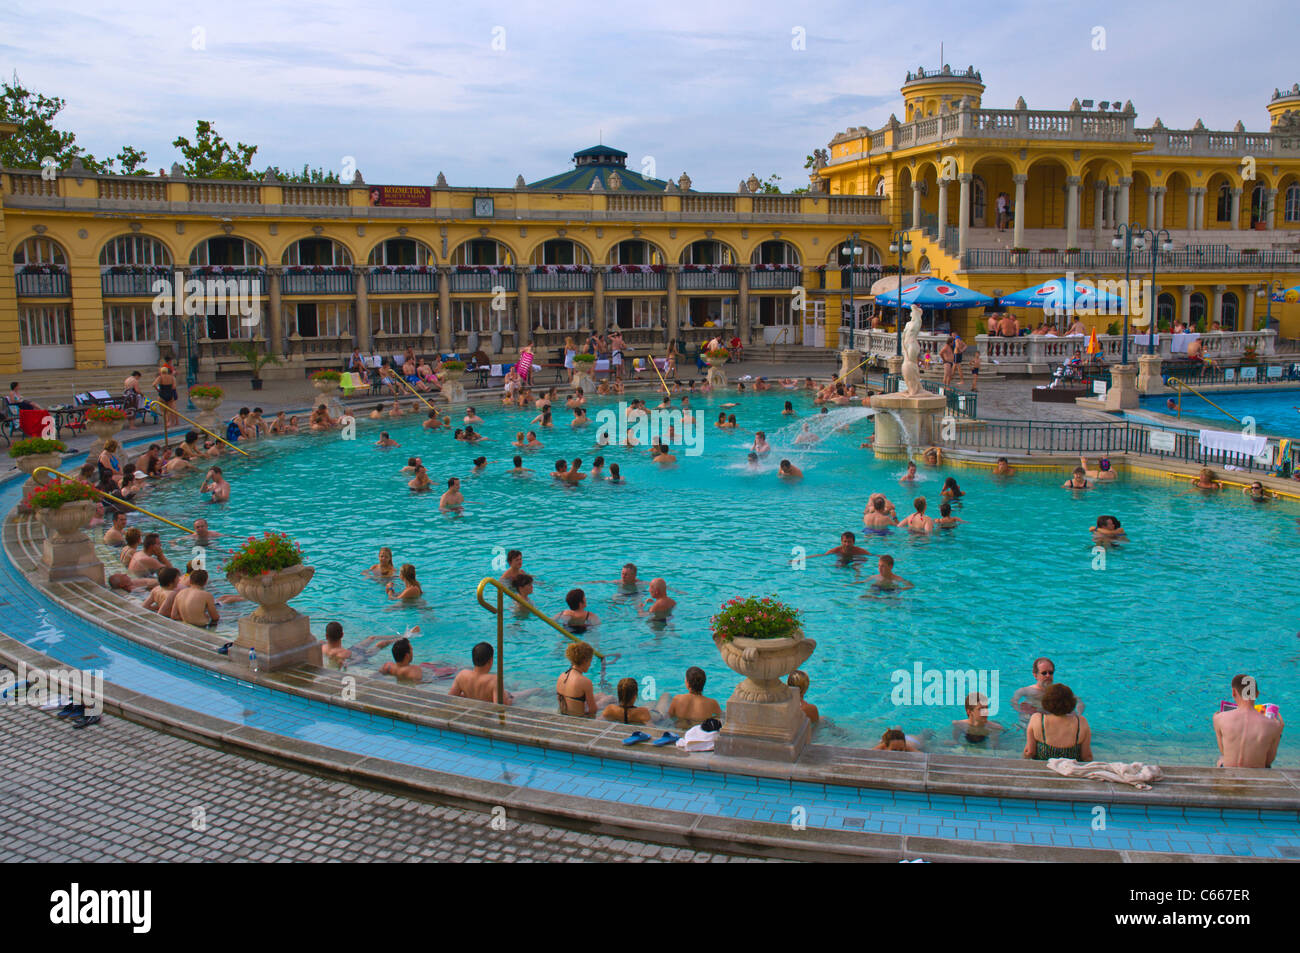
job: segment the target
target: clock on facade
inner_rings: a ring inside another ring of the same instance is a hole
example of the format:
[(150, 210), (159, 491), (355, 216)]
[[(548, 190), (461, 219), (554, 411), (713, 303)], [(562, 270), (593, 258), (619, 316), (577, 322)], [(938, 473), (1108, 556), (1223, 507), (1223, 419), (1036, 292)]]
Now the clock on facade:
[(474, 200), (474, 213), (475, 217), (493, 217), (494, 213), (494, 198), (490, 197), (476, 197)]

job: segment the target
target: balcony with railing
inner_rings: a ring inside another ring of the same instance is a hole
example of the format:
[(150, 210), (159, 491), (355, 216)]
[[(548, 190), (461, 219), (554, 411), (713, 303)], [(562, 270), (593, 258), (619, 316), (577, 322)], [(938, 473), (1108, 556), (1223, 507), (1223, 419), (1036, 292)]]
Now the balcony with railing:
[(687, 270), (691, 266), (683, 266), (678, 276), (678, 287), (680, 291), (733, 291), (738, 289), (738, 276), (734, 269), (725, 271), (721, 270)]
[(667, 273), (663, 271), (627, 272), (610, 271), (606, 274), (604, 279), (606, 291), (664, 291), (667, 287)]
[(380, 266), (370, 270), (366, 277), (368, 293), (376, 295), (393, 294), (436, 294), (438, 290), (437, 270), (426, 268), (420, 270), (389, 266)]
[(564, 271), (534, 271), (528, 275), (528, 292), (573, 292), (590, 293), (593, 289), (593, 275), (589, 270), (572, 272)]
[[(455, 293), (495, 293), (495, 289), (500, 288), (507, 292), (514, 292), (516, 288), (516, 275), (512, 269), (503, 269), (495, 272), (452, 271), (449, 276), (450, 292)], [(530, 291), (532, 287), (530, 275)]]
[(151, 297), (155, 295), (154, 284), (161, 279), (167, 281), (169, 290), (177, 269), (167, 266), (114, 266), (101, 271), (101, 293), (103, 297)]
[(319, 272), (308, 270), (299, 271), (288, 268), (282, 274), (280, 280), (280, 293), (287, 296), (300, 295), (353, 295), (355, 291), (355, 276), (350, 268), (339, 271), (327, 270)]
[(69, 275), (66, 269), (59, 266), (43, 266), (47, 269), (40, 272), (24, 271), (21, 265), (15, 277), (16, 283), (16, 293), (18, 297), (68, 297), (70, 293)]
[[(968, 248), (962, 259), (962, 271), (1060, 272), (1064, 270), (1123, 272), (1125, 267), (1125, 252), (1119, 249), (1084, 249), (1076, 252), (1035, 250), (1019, 252), (1008, 249)], [(1300, 251), (1287, 249), (1235, 250), (1227, 245), (1199, 245), (1193, 247), (1158, 253), (1158, 270), (1164, 272), (1214, 271), (1283, 271), (1300, 270)], [(1152, 250), (1132, 253), (1130, 268), (1135, 275), (1151, 271)]]
[(749, 278), (750, 290), (778, 289), (790, 289), (802, 284), (802, 269), (797, 266), (783, 266), (773, 269), (767, 269), (760, 265), (754, 266)]

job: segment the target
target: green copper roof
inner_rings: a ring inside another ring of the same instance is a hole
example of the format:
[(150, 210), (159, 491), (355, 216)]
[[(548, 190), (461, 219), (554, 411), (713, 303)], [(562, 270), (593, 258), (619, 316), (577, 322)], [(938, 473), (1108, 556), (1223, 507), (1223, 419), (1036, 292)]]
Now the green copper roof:
[[(626, 167), (627, 153), (602, 144), (578, 151), (574, 155), (575, 169), (527, 184), (529, 189), (574, 191), (589, 191), (594, 180), (599, 177), (603, 191), (636, 192), (663, 192), (667, 182), (644, 176)], [(619, 188), (615, 190), (610, 188), (610, 176), (616, 172), (620, 181)]]

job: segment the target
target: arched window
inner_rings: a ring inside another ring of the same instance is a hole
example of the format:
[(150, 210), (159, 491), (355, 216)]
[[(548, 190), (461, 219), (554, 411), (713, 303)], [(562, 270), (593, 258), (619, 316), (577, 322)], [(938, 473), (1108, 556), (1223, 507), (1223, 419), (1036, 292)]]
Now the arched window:
[(190, 253), (189, 264), (197, 266), (214, 266), (255, 267), (264, 265), (265, 259), (261, 249), (250, 240), (231, 236), (216, 236), (201, 243)]
[(780, 240), (771, 240), (763, 242), (756, 248), (751, 256), (751, 264), (797, 265), (800, 263), (798, 252), (790, 243)]
[(149, 265), (168, 266), (172, 264), (172, 257), (170, 252), (162, 242), (150, 236), (137, 234), (119, 236), (106, 243), (101, 250), (100, 259), (100, 266), (131, 265)]
[(1226, 183), (1221, 185), (1218, 191), (1216, 214), (1216, 220), (1219, 222), (1231, 222), (1232, 200), (1232, 196), (1230, 186)]
[(461, 266), (506, 266), (514, 264), (514, 257), (508, 247), (493, 239), (480, 238), (467, 241), (458, 246), (452, 257), (451, 264)]
[(1284, 220), (1289, 223), (1294, 222), (1300, 222), (1300, 184), (1293, 184), (1286, 189), (1284, 203)]
[(882, 260), (879, 250), (870, 243), (859, 239), (856, 246), (857, 251), (856, 255), (851, 255), (849, 249), (853, 239), (849, 237), (841, 241), (831, 256), (832, 260), (841, 267), (849, 265), (852, 257), (852, 264), (860, 266), (879, 265)]
[(712, 240), (700, 240), (692, 243), (682, 252), (681, 264), (710, 265), (734, 265), (735, 261), (731, 249), (721, 242)]
[(14, 265), (47, 264), (66, 266), (67, 261), (66, 255), (61, 245), (51, 239), (40, 237), (33, 237), (25, 240), (15, 248), (13, 255)]
[(1262, 184), (1257, 184), (1252, 191), (1251, 196), (1251, 223), (1252, 227), (1256, 224), (1265, 220), (1267, 213), (1267, 201), (1266, 190)]
[(406, 238), (394, 238), (382, 242), (374, 247), (369, 254), (367, 264), (374, 266), (427, 266), (434, 263), (434, 256), (430, 249), (421, 242)]
[(302, 239), (290, 245), (284, 254), (282, 264), (293, 266), (325, 266), (329, 267), (348, 266), (352, 264), (350, 252), (341, 243), (327, 238), (316, 237)]
[(1157, 303), (1157, 328), (1164, 326), (1172, 326), (1176, 310), (1176, 303), (1173, 295), (1166, 292), (1159, 295)]
[(1223, 294), (1221, 313), (1218, 319), (1224, 331), (1233, 331), (1237, 329), (1239, 306), (1237, 295), (1231, 292)]
[(532, 253), (531, 265), (589, 265), (591, 261), (590, 256), (585, 248), (572, 240), (561, 238), (546, 241)]
[(639, 239), (629, 239), (617, 243), (610, 251), (608, 263), (618, 265), (663, 265), (665, 261), (662, 251), (650, 242)]
[(1197, 292), (1192, 295), (1190, 301), (1190, 312), (1188, 316), (1189, 325), (1194, 328), (1197, 324), (1205, 319), (1207, 311), (1206, 299), (1204, 294)]

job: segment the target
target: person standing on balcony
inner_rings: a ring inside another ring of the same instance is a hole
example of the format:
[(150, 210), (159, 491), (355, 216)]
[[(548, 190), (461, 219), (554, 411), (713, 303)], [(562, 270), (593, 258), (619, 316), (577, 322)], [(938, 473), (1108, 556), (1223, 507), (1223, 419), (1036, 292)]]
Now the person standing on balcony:
[(999, 322), (999, 332), (1001, 336), (1010, 338), (1019, 336), (1020, 331), (1019, 324), (1010, 314), (1004, 313)]
[(1006, 192), (1000, 192), (996, 199), (996, 227), (998, 231), (1005, 230), (1007, 220), (1008, 196)]

